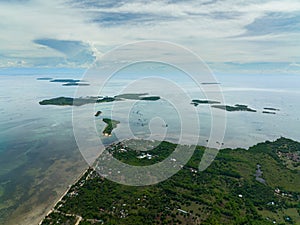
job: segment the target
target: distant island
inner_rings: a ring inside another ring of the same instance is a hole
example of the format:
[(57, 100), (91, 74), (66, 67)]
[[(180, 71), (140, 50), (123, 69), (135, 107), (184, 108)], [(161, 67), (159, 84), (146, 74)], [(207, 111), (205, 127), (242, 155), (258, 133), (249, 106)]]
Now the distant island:
[(270, 107), (265, 107), (264, 110), (277, 111), (281, 111), (279, 109)]
[(145, 96), (149, 94), (147, 93), (130, 93), (128, 94), (124, 94), (118, 95), (114, 97), (117, 100), (123, 99), (130, 100), (139, 100), (152, 101), (156, 101), (160, 99), (160, 97), (158, 96)]
[(97, 117), (101, 114), (102, 114), (102, 111), (97, 111), (94, 116)]
[(205, 85), (216, 85), (221, 83), (218, 82), (203, 82), (200, 84)]
[(62, 86), (89, 86), (90, 84), (83, 80), (75, 79), (55, 79), (48, 77), (40, 77), (42, 78), (37, 78), (37, 80), (42, 80), (49, 81), (53, 83), (63, 83)]
[(38, 103), (41, 105), (48, 105), (67, 106), (81, 106), (86, 104), (101, 103), (106, 102), (110, 102), (115, 101), (115, 99), (110, 97), (105, 97), (101, 98), (97, 97), (88, 97), (80, 98), (62, 97), (58, 97), (56, 98), (45, 100), (43, 100)]
[(126, 100), (131, 100), (152, 101), (156, 101), (160, 99), (160, 97), (158, 96), (144, 96), (148, 94), (144, 93), (146, 94), (128, 94), (118, 95), (114, 97), (110, 97), (106, 96), (107, 97), (94, 96), (77, 98), (65, 97), (60, 97), (49, 99), (43, 100), (38, 103), (41, 105), (48, 105), (69, 106), (81, 106), (86, 104), (101, 103), (117, 101)]
[(53, 79), (49, 82), (62, 83), (74, 83), (79, 82), (82, 80), (74, 79)]
[(91, 84), (85, 83), (72, 82), (61, 84), (64, 86), (88, 86)]
[(39, 77), (41, 78), (37, 78), (37, 80), (52, 80), (54, 78), (46, 77)]
[(114, 129), (118, 126), (116, 125), (120, 123), (120, 121), (114, 120), (107, 118), (103, 118), (103, 122), (105, 122), (107, 124), (104, 130), (103, 131), (103, 135), (106, 136), (111, 136), (111, 134), (113, 130)]
[(219, 101), (209, 100), (203, 100), (193, 99), (191, 103), (192, 104), (195, 106), (198, 106), (200, 104), (219, 104), (220, 102)]
[(277, 114), (275, 112), (269, 111), (262, 111), (262, 113), (267, 114)]
[[(185, 225), (202, 224), (297, 224), (300, 220), (299, 204), (300, 200), (300, 143), (285, 138), (281, 138), (273, 142), (268, 141), (256, 145), (248, 149), (224, 149), (220, 151), (217, 157), (205, 171), (198, 171), (198, 165), (205, 151), (204, 147), (198, 146), (189, 162), (176, 174), (163, 182), (154, 185), (141, 187), (127, 186), (115, 183), (99, 175), (93, 168), (89, 168), (76, 183), (71, 186), (63, 197), (43, 220), (41, 225), (60, 224), (80, 225), (103, 224), (120, 224), (124, 225), (145, 224), (181, 224)], [(116, 158), (124, 163), (139, 166), (149, 165), (161, 161), (167, 157), (175, 150), (177, 145), (169, 142), (162, 142), (152, 150), (141, 152), (130, 147), (141, 145), (135, 139), (109, 145), (106, 149)], [(115, 171), (113, 167), (110, 172), (122, 175), (122, 171)], [(170, 159), (172, 163), (177, 164), (176, 160)]]
[(220, 109), (225, 110), (230, 112), (239, 111), (243, 111), (256, 112), (256, 110), (250, 108), (246, 105), (238, 104), (233, 105), (235, 106), (223, 105), (212, 105), (211, 107)]

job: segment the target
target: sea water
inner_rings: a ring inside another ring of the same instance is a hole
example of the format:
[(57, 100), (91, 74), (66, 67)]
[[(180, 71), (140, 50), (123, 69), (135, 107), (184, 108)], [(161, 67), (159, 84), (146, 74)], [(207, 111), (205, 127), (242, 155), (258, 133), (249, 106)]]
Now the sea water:
[[(84, 164), (74, 138), (72, 122), (72, 106), (39, 105), (39, 101), (62, 96), (73, 97), (78, 87), (74, 86), (62, 86), (62, 83), (56, 83), (45, 80), (36, 80), (41, 77), (81, 79), (84, 70), (56, 69), (11, 69), (0, 71), (0, 196), (0, 218), (7, 218), (20, 207), (27, 202), (34, 202), (35, 206), (44, 203), (48, 204), (67, 186), (70, 179), (64, 179), (58, 175), (62, 172), (71, 175), (76, 175), (75, 171), (68, 173), (69, 168), (77, 166), (76, 162), (80, 161), (79, 165), (84, 168)], [(224, 99), (222, 103), (227, 105), (244, 104), (258, 111), (256, 112), (226, 112), (226, 128), (224, 132), (223, 147), (247, 147), (266, 140), (274, 140), (282, 136), (300, 141), (300, 125), (299, 121), (300, 115), (299, 92), (300, 77), (295, 75), (265, 75), (261, 74), (239, 75), (217, 74), (216, 78), (220, 85)], [(164, 134), (165, 140), (175, 141), (179, 139), (181, 128), (181, 117), (186, 115), (180, 115), (174, 107), (177, 102), (168, 102), (166, 98), (156, 101), (125, 101), (97, 104), (94, 111), (102, 110), (102, 116), (94, 119), (94, 112), (89, 115), (95, 121), (100, 138), (107, 144), (113, 141), (125, 139), (133, 136), (137, 138), (160, 139)], [(199, 133), (191, 132), (190, 136), (199, 135), (198, 144), (206, 144), (211, 130), (211, 109), (221, 113), (221, 109), (213, 109), (208, 105), (198, 105), (196, 108), (188, 102), (190, 110), (196, 110), (201, 125)], [(127, 80), (114, 79), (106, 85), (100, 94), (110, 96), (120, 94), (120, 90), (141, 93), (147, 92), (151, 95), (156, 95), (155, 91), (145, 87), (133, 89), (124, 89)], [(101, 133), (105, 125), (100, 119), (105, 116), (121, 121), (118, 127), (112, 132), (118, 135), (106, 138)], [(190, 99), (204, 99), (205, 95), (186, 80), (182, 82), (182, 88), (189, 93)], [(280, 109), (274, 114), (266, 114), (262, 113), (265, 107)], [(192, 126), (196, 122), (191, 120), (187, 122)], [(26, 214), (26, 211), (20, 211), (20, 218), (22, 213)], [(61, 164), (55, 164), (58, 160)]]

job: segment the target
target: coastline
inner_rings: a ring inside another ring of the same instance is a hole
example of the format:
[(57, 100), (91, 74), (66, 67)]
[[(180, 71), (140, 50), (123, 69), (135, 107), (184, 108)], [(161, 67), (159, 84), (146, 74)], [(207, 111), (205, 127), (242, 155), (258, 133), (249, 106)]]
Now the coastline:
[(41, 225), (47, 216), (51, 214), (55, 209), (56, 205), (60, 202), (69, 191), (71, 187), (75, 184), (87, 173), (90, 168), (89, 166), (88, 168), (84, 169), (84, 171), (77, 177), (75, 181), (70, 184), (66, 190), (56, 202), (54, 203), (52, 208), (46, 213), (42, 219), (38, 224), (39, 225)]
[[(252, 191), (261, 189), (261, 185), (257, 184), (262, 182), (256, 179), (256, 181), (251, 178), (254, 175), (252, 169), (256, 169), (258, 165), (262, 165), (265, 173), (264, 178), (270, 183), (268, 184), (269, 188), (264, 190), (267, 194), (263, 202), (267, 202), (272, 199), (275, 202), (280, 202), (281, 198), (291, 197), (288, 201), (294, 202), (293, 196), (297, 196), (297, 191), (300, 190), (293, 186), (298, 179), (296, 175), (292, 176), (295, 181), (291, 180), (287, 183), (281, 179), (273, 180), (273, 175), (270, 171), (270, 163), (274, 164), (273, 163), (273, 158), (268, 157), (275, 152), (278, 158), (282, 161), (276, 164), (278, 169), (282, 169), (280, 173), (282, 178), (285, 173), (286, 173), (288, 168), (282, 168), (282, 163), (289, 159), (289, 153), (284, 153), (283, 149), (286, 148), (290, 151), (288, 152), (293, 152), (299, 149), (299, 143), (290, 139), (284, 138), (283, 137), (273, 142), (267, 141), (255, 145), (250, 149), (238, 149), (243, 152), (235, 151), (228, 151), (231, 149), (227, 149), (222, 153), (223, 157), (221, 161), (228, 158), (228, 156), (232, 156), (233, 160), (231, 161), (233, 168), (237, 169), (240, 168), (240, 164), (236, 164), (236, 157), (240, 157), (242, 163), (242, 158), (246, 162), (250, 155), (257, 159), (250, 163), (250, 167), (246, 171), (236, 172), (240, 170), (226, 170), (226, 165), (222, 168), (223, 173), (217, 173), (219, 167), (212, 167), (209, 173), (217, 175), (214, 177), (218, 180), (217, 178), (220, 174), (228, 179), (234, 183), (238, 180), (242, 179), (247, 178), (243, 186), (247, 187), (254, 182), (258, 182), (253, 186)], [(101, 182), (99, 182), (98, 178), (94, 176), (95, 170), (90, 167), (84, 170), (81, 174), (76, 180), (74, 184), (75, 186), (73, 191), (73, 185), (69, 186), (68, 190), (64, 192), (60, 199), (56, 202), (54, 207), (50, 210), (44, 218), (39, 224), (42, 224), (45, 220), (47, 225), (49, 222), (57, 221), (56, 217), (61, 218), (73, 217), (66, 219), (72, 221), (72, 224), (78, 225), (82, 221), (106, 221), (105, 218), (100, 217), (96, 219), (92, 217), (87, 218), (83, 210), (81, 209), (90, 210), (85, 204), (81, 205), (78, 200), (82, 200), (82, 196), (77, 197), (78, 190), (86, 184), (88, 185), (92, 184), (98, 186), (99, 185), (109, 185), (106, 187), (112, 187), (109, 181), (103, 181), (105, 180), (102, 176)], [(242, 198), (246, 198), (253, 197), (253, 201), (257, 198), (252, 196), (247, 196), (247, 190), (242, 190), (239, 185), (236, 190), (234, 187), (231, 191), (235, 194), (229, 198), (232, 198), (232, 201), (240, 202)], [(287, 218), (291, 218), (297, 222), (300, 217), (295, 216), (289, 212), (282, 210), (280, 212), (280, 216), (275, 216), (279, 213), (277, 213), (271, 216), (272, 221), (283, 221)], [(187, 167), (185, 167), (181, 175), (189, 175), (193, 178), (197, 172), (195, 165), (199, 164), (193, 160)], [(109, 190), (109, 188), (104, 188), (103, 190), (101, 189), (96, 190), (92, 189), (90, 191), (98, 196), (98, 194), (104, 198), (109, 195), (110, 192), (105, 192), (105, 190)], [(120, 209), (124, 208), (124, 202), (120, 201), (119, 203), (115, 203), (114, 207), (121, 207)], [(120, 192), (124, 191), (123, 186), (121, 189), (119, 184), (114, 184), (114, 188)], [(259, 213), (260, 217), (258, 218), (252, 218), (253, 220), (257, 219), (261, 221), (265, 218), (265, 213)], [(131, 200), (137, 199), (144, 192), (142, 192), (137, 195), (133, 196)], [(285, 194), (283, 195), (275, 195), (273, 194), (279, 191)], [(53, 217), (47, 217), (52, 211), (56, 215)], [(184, 177), (177, 177), (177, 182), (181, 182)], [(206, 201), (197, 201), (201, 203), (195, 203), (201, 205), (206, 204)], [(163, 187), (168, 191), (171, 186), (169, 187), (168, 185)], [(187, 211), (184, 212), (190, 212), (193, 216), (198, 215), (193, 212)], [(265, 203), (261, 203), (260, 207), (266, 207)], [(107, 204), (103, 206), (99, 202), (96, 204), (100, 204), (105, 209), (107, 206)], [(295, 210), (296, 208), (291, 206), (289, 209)], [(207, 196), (204, 194), (201, 196), (205, 199)], [(281, 186), (280, 190), (275, 188), (275, 187)], [(180, 210), (176, 206), (173, 210)], [(256, 160), (260, 162), (260, 164), (256, 164)], [(92, 183), (86, 183), (89, 179)], [(98, 201), (92, 200), (92, 204)], [(111, 212), (107, 208), (106, 213)], [(297, 160), (300, 162), (300, 158), (298, 156)], [(119, 195), (115, 195), (113, 196), (119, 198)], [(128, 192), (133, 189), (128, 188)], [(144, 201), (148, 201), (145, 196)], [(79, 211), (75, 210), (75, 208), (79, 208)], [(210, 180), (209, 175), (206, 179)], [(227, 216), (226, 211), (223, 215)], [(119, 218), (123, 218), (122, 215), (119, 217), (115, 216)], [(98, 179), (93, 181), (94, 177)], [(70, 195), (67, 195), (71, 189)], [(123, 148), (119, 145), (119, 149)], [(65, 195), (67, 199), (63, 199)], [(170, 206), (166, 205), (167, 209)], [(287, 148), (288, 143), (290, 147)], [(260, 152), (262, 154), (256, 154)], [(185, 188), (191, 188), (190, 186)], [(237, 196), (236, 193), (240, 193)], [(246, 211), (247, 207), (244, 208)], [(244, 156), (246, 154), (249, 156)], [(179, 215), (180, 219), (182, 217)], [(291, 174), (291, 171), (288, 172)], [(74, 203), (67, 202), (69, 201)], [(176, 175), (174, 178), (176, 179)], [(173, 184), (172, 182), (169, 184)], [(153, 215), (155, 215), (156, 211)]]

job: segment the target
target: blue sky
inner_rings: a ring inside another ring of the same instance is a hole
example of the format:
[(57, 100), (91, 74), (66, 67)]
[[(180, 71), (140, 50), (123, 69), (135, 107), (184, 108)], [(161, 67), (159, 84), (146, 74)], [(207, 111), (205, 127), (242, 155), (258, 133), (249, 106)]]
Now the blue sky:
[(97, 57), (118, 46), (131, 42), (143, 40), (159, 40), (173, 42), (191, 49), (210, 65), (215, 72), (222, 73), (290, 73), (299, 74), (300, 69), (300, 1), (296, 0), (268, 1), (250, 0), (246, 1), (224, 0), (162, 0), (158, 1), (148, 0), (132, 0), (128, 1), (106, 0), (54, 0), (50, 1), (38, 0), (0, 0), (0, 67), (88, 67)]

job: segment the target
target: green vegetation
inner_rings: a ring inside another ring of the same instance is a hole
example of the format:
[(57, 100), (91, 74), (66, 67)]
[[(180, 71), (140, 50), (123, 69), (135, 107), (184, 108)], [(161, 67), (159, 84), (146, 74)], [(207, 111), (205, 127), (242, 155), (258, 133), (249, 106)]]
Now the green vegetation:
[(103, 118), (103, 122), (105, 122), (107, 124), (103, 132), (104, 135), (111, 135), (111, 134), (113, 130), (114, 129), (118, 126), (116, 125), (120, 123), (120, 121), (113, 120), (108, 118)]
[[(65, 215), (72, 215), (82, 219), (80, 224), (147, 224), (247, 224), (251, 225), (272, 224), (300, 224), (300, 164), (292, 169), (286, 164), (286, 160), (291, 158), (299, 162), (299, 155), (300, 143), (285, 138), (281, 138), (273, 142), (267, 142), (258, 144), (248, 149), (225, 149), (220, 152), (209, 168), (202, 172), (198, 172), (198, 165), (206, 148), (198, 146), (189, 162), (176, 174), (169, 179), (155, 185), (139, 187), (120, 185), (104, 178), (90, 168), (70, 190), (56, 206), (55, 211), (46, 218), (42, 224), (56, 224), (58, 220), (66, 220)], [(108, 150), (118, 159), (128, 164), (143, 166), (163, 160), (173, 151), (176, 145), (168, 142), (163, 142), (152, 150), (141, 152), (134, 150), (129, 146), (136, 146), (140, 145), (135, 141), (130, 145), (131, 140), (110, 146)], [(259, 164), (265, 184), (258, 182), (254, 175)], [(152, 158), (136, 158), (143, 153), (152, 155)]]
[(256, 112), (256, 110), (250, 108), (246, 105), (236, 104), (234, 106), (222, 105), (212, 105), (212, 107), (225, 110), (230, 112), (237, 111), (243, 111)]
[[(138, 141), (140, 140), (130, 140), (128, 145), (126, 141), (121, 143), (113, 144), (108, 147), (108, 151), (117, 159), (127, 164), (137, 166), (143, 165), (144, 166), (151, 165), (162, 161), (170, 155), (174, 151), (177, 146), (176, 144), (171, 143), (163, 141), (157, 146), (151, 150), (146, 150), (141, 147), (147, 145), (151, 147), (152, 142), (144, 140)], [(134, 149), (140, 149), (137, 151)]]
[[(63, 214), (64, 213), (54, 212), (52, 213), (44, 219), (43, 224), (44, 225), (60, 224), (69, 225), (74, 225), (76, 222), (77, 221), (76, 216)], [(55, 223), (53, 222), (54, 220), (55, 222)]]

